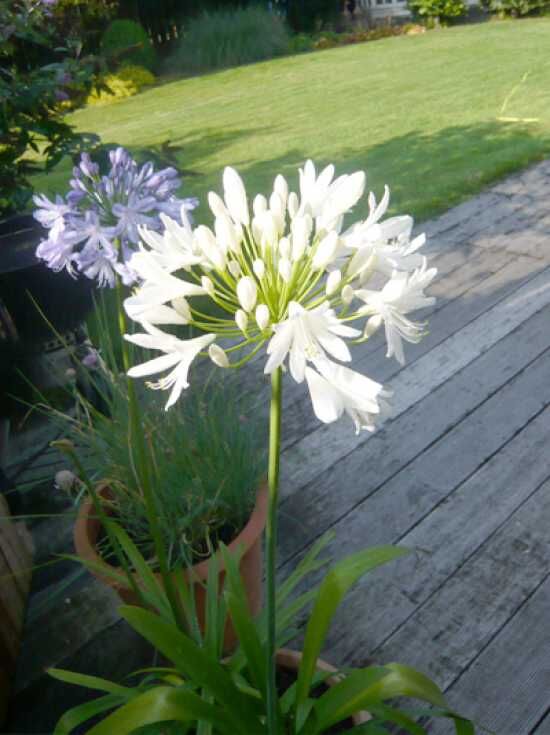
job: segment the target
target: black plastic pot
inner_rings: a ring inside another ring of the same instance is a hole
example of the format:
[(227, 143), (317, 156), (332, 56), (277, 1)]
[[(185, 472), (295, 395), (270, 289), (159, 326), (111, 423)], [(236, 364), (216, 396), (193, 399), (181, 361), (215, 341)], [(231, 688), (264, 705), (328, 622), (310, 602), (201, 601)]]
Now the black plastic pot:
[(10, 315), (20, 340), (32, 351), (41, 351), (45, 342), (53, 339), (51, 330), (34, 305), (29, 295), (37, 302), (46, 316), (60, 333), (66, 333), (76, 328), (82, 321), (92, 306), (93, 282), (86, 278), (73, 279), (66, 271), (57, 273), (50, 270), (35, 255), (37, 245), (46, 235), (46, 231), (29, 215), (17, 215), (0, 222), (0, 299)]
[(0, 416), (18, 416), (26, 411), (24, 402), (33, 402), (35, 396), (29, 384), (42, 388), (44, 377), (42, 354), (60, 345), (54, 333), (32, 301), (31, 296), (54, 327), (69, 343), (74, 342), (83, 320), (93, 304), (92, 297), (94, 282), (84, 278), (76, 280), (65, 272), (55, 273), (35, 257), (36, 246), (47, 233), (30, 215), (19, 215), (0, 222)]

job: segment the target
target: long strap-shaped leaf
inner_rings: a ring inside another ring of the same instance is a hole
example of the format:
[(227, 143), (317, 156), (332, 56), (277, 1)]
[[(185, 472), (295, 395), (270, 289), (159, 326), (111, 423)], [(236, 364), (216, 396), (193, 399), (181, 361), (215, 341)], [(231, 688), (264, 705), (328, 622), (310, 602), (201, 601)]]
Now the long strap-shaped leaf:
[(383, 546), (364, 550), (350, 556), (334, 565), (325, 577), (320, 587), (314, 607), (307, 625), (302, 658), (298, 676), (295, 709), (295, 723), (300, 721), (299, 709), (304, 704), (309, 692), (313, 674), (331, 621), (338, 606), (349, 590), (360, 578), (370, 571), (392, 560), (410, 553), (406, 548), (391, 546)]
[(116, 523), (109, 522), (111, 532), (115, 537), (136, 571), (141, 583), (142, 588), (146, 601), (153, 606), (169, 620), (174, 620), (173, 615), (168, 598), (165, 592), (142, 555), (123, 528)]
[(313, 727), (307, 728), (311, 735), (323, 732), (332, 725), (349, 717), (360, 710), (379, 705), (387, 700), (399, 697), (409, 697), (421, 700), (439, 707), (446, 707), (446, 702), (441, 691), (429, 677), (407, 666), (392, 663), (381, 667), (372, 667), (352, 672), (339, 683), (328, 691), (315, 703), (314, 710), (315, 718)]
[(108, 694), (72, 708), (63, 714), (59, 720), (54, 731), (53, 735), (69, 735), (77, 727), (91, 718), (124, 703), (120, 696)]
[(345, 676), (342, 681), (327, 690), (314, 704), (314, 719), (304, 729), (304, 733), (313, 733), (322, 732), (334, 724), (346, 719), (360, 710), (362, 701), (366, 692), (370, 691), (373, 686), (389, 674), (388, 670), (380, 666), (372, 666), (367, 668), (356, 670)]
[(198, 720), (207, 720), (213, 723), (219, 731), (225, 735), (233, 735), (244, 730), (235, 730), (233, 719), (219, 707), (206, 703), (197, 695), (182, 688), (162, 687), (157, 687), (146, 692), (127, 704), (122, 706), (89, 731), (87, 735), (128, 735), (139, 728), (151, 724), (168, 721), (190, 722)]
[(266, 660), (257, 630), (248, 608), (246, 595), (239, 571), (233, 558), (225, 546), (221, 546), (227, 577), (225, 596), (231, 619), (239, 640), (240, 645), (246, 657), (246, 663), (255, 686), (262, 694), (265, 701), (267, 675)]
[(54, 678), (67, 683), (76, 685), (90, 689), (93, 689), (124, 697), (130, 697), (136, 689), (123, 686), (99, 677), (76, 673), (61, 669), (52, 668), (48, 670), (48, 674)]
[(226, 708), (227, 714), (234, 723), (234, 733), (242, 733), (246, 735), (259, 729), (257, 715), (258, 709), (255, 701), (238, 690), (227, 671), (221, 665), (216, 658), (209, 656), (186, 635), (173, 625), (166, 622), (159, 616), (137, 607), (121, 606), (120, 612), (133, 628), (156, 647), (161, 653), (174, 662), (178, 668), (193, 684), (204, 688), (211, 692), (217, 702)]

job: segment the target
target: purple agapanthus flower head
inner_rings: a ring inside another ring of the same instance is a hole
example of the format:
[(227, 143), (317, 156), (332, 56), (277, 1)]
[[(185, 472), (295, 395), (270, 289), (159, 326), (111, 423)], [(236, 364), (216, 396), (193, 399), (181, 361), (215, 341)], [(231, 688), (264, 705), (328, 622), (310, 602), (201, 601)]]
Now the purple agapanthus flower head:
[(139, 166), (124, 148), (119, 147), (109, 152), (110, 168), (105, 174), (87, 153), (83, 153), (78, 166), (74, 167), (69, 191), (64, 198), (58, 195), (53, 202), (41, 194), (34, 197), (36, 208), (34, 216), (50, 233), (39, 245), (35, 254), (55, 271), (66, 269), (73, 277), (80, 273), (96, 281), (100, 287), (115, 285), (118, 276), (126, 286), (135, 283), (136, 275), (129, 266), (129, 260), (138, 247), (140, 225), (155, 230), (161, 229), (161, 213), (182, 222), (197, 205), (198, 201), (194, 198), (180, 199), (175, 194), (182, 184), (177, 172), (172, 166), (155, 172), (152, 162)]

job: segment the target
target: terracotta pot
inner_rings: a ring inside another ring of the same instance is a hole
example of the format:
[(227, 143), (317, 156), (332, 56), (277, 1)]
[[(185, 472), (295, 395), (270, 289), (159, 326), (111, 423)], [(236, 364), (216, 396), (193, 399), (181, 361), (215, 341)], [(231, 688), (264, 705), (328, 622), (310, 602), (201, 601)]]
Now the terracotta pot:
[[(262, 535), (266, 524), (268, 493), (267, 486), (263, 485), (258, 492), (254, 509), (247, 524), (238, 535), (228, 546), (229, 552), (234, 553), (241, 548), (242, 554), (239, 568), (247, 594), (250, 612), (254, 615), (259, 613), (262, 602)], [(74, 542), (77, 553), (85, 561), (89, 561), (112, 570), (116, 569), (104, 561), (97, 552), (96, 543), (102, 524), (94, 512), (92, 500), (88, 499), (80, 507), (74, 530)], [(187, 580), (193, 579), (198, 620), (202, 630), (204, 625), (206, 595), (205, 586), (208, 576), (209, 560), (207, 559), (182, 572)], [(125, 603), (140, 606), (140, 600), (132, 589), (121, 586), (109, 576), (91, 569), (91, 573), (103, 583), (113, 588)], [(228, 621), (225, 632), (224, 643), (224, 652), (228, 652), (235, 646), (237, 639), (230, 621)], [(224, 562), (218, 553), (219, 585), (221, 590), (225, 576)], [(134, 574), (134, 579), (139, 583), (138, 575)], [(174, 579), (178, 584), (178, 575), (174, 574)], [(160, 581), (160, 574), (156, 573), (156, 577)], [(100, 493), (108, 492), (106, 487)]]
[[(277, 667), (280, 668), (294, 671), (298, 671), (302, 657), (302, 653), (297, 651), (283, 648), (278, 650), (276, 654), (276, 659)], [(320, 672), (331, 673), (335, 675), (326, 679), (324, 684), (329, 687), (334, 686), (344, 678), (342, 674), (338, 674), (338, 670), (335, 667), (321, 659), (317, 659), (316, 669)], [(372, 719), (370, 714), (365, 711), (359, 711), (350, 718), (353, 722), (354, 727), (360, 725)]]

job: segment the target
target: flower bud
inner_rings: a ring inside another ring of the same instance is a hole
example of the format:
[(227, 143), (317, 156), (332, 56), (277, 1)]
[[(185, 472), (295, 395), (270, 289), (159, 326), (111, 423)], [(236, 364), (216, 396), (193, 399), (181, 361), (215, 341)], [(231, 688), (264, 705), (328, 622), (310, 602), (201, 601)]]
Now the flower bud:
[(337, 290), (342, 278), (341, 271), (337, 269), (337, 270), (331, 272), (328, 277), (326, 283), (326, 295), (330, 296)]
[(206, 276), (202, 276), (201, 280), (201, 284), (203, 288), (208, 295), (213, 296), (215, 292), (215, 288), (213, 283), (211, 279), (210, 278)]
[(229, 251), (235, 253), (238, 249), (238, 243), (235, 228), (227, 216), (218, 216), (215, 221), (215, 230), (217, 243), (225, 255)]
[(349, 305), (354, 297), (354, 291), (352, 287), (348, 283), (342, 290), (341, 296), (342, 300), (345, 305)]
[(224, 197), (226, 206), (233, 220), (239, 224), (248, 225), (250, 221), (245, 187), (238, 173), (230, 167), (226, 167), (223, 174)]
[(269, 323), (269, 311), (268, 307), (264, 304), (259, 304), (256, 309), (255, 316), (258, 326), (262, 331), (266, 328)]
[(254, 273), (258, 279), (262, 279), (265, 274), (265, 265), (263, 259), (256, 259), (253, 263), (253, 269)]
[(290, 261), (286, 258), (281, 258), (278, 265), (278, 270), (281, 277), (285, 283), (288, 283), (290, 279), (292, 270), (292, 265)]
[(337, 250), (338, 244), (338, 237), (337, 233), (333, 231), (328, 234), (319, 244), (316, 249), (315, 253), (313, 257), (312, 264), (315, 269), (322, 270), (333, 260)]
[(278, 231), (275, 219), (271, 213), (268, 211), (262, 215), (261, 222), (261, 233), (260, 242), (262, 253), (265, 253), (270, 248), (274, 246), (278, 239)]
[(184, 297), (178, 297), (180, 298), (173, 299), (171, 303), (173, 308), (180, 316), (188, 322), (192, 320), (191, 310), (187, 301)]
[(65, 492), (71, 492), (79, 481), (78, 477), (70, 470), (61, 470), (56, 473), (54, 481), (56, 488)]
[(288, 187), (287, 180), (280, 174), (276, 176), (274, 183), (274, 190), (279, 196), (281, 200), (284, 208), (286, 206), (289, 192)]
[(278, 249), (279, 249), (279, 253), (282, 258), (290, 259), (291, 249), (290, 241), (287, 237), (283, 237), (279, 242)]
[(225, 270), (226, 264), (226, 258), (224, 253), (219, 246), (213, 233), (208, 227), (201, 225), (195, 230), (195, 235), (198, 245), (206, 257), (219, 272)]
[(219, 195), (212, 191), (208, 193), (208, 202), (211, 210), (215, 217), (222, 216), (228, 216), (229, 213), (223, 201)]
[(219, 346), (215, 344), (211, 344), (208, 350), (209, 356), (212, 361), (215, 364), (220, 367), (225, 368), (229, 367), (229, 361), (226, 352)]
[(252, 278), (246, 275), (245, 277), (241, 278), (237, 285), (237, 296), (242, 307), (245, 312), (250, 312), (253, 310), (256, 303), (257, 295), (257, 289), (256, 284)]
[(292, 235), (292, 258), (294, 262), (300, 259), (304, 253), (308, 245), (312, 227), (312, 218), (308, 215), (304, 215), (300, 216), (296, 216), (292, 223), (291, 231)]
[(248, 317), (245, 311), (238, 309), (235, 315), (235, 320), (238, 327), (243, 333), (246, 333), (248, 322)]
[(259, 193), (254, 199), (253, 204), (253, 212), (256, 217), (260, 217), (267, 209), (267, 201), (266, 197)]
[(380, 327), (383, 321), (381, 314), (376, 314), (370, 317), (366, 323), (364, 331), (364, 337), (368, 338), (374, 334)]
[(299, 207), (299, 201), (296, 192), (291, 192), (288, 197), (288, 201), (287, 206), (290, 218), (294, 219), (298, 211)]
[(285, 226), (285, 207), (281, 198), (276, 192), (273, 192), (270, 198), (269, 203), (270, 211), (273, 217), (279, 234), (283, 233)]
[(241, 272), (241, 268), (240, 264), (236, 261), (234, 260), (229, 261), (229, 262), (227, 267), (231, 275), (236, 279), (240, 276)]

